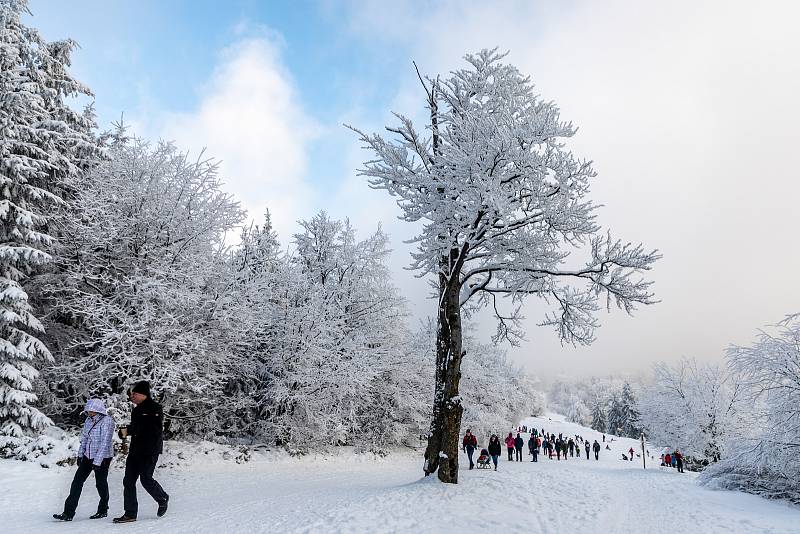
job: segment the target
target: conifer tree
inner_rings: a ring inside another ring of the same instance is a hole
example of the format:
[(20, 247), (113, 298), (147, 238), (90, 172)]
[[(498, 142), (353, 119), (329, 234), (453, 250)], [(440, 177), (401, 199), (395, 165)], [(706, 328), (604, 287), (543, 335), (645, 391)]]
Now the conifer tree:
[(93, 125), (91, 110), (83, 114), (73, 111), (65, 102), (65, 98), (92, 93), (69, 74), (70, 54), (77, 44), (71, 40), (46, 42), (35, 29), (22, 24), (21, 17), (28, 12), (27, 0), (0, 0), (0, 436), (19, 438), (28, 430), (34, 430), (48, 425), (50, 420), (34, 406), (37, 398), (33, 390), (41, 366), (52, 358), (49, 350), (38, 337), (44, 328), (35, 313), (23, 284), (28, 277), (52, 259), (48, 251), (53, 239), (48, 233), (50, 220), (64, 203), (65, 193), (73, 188), (84, 164), (96, 152), (96, 143), (90, 132)]

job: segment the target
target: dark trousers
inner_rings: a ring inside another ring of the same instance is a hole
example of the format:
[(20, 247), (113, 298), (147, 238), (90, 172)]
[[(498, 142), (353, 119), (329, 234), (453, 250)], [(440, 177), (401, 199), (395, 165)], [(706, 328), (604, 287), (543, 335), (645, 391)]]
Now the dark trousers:
[(531, 460), (534, 462), (538, 462), (538, 449), (533, 449), (532, 452), (533, 459)]
[(103, 459), (101, 466), (95, 466), (92, 460), (84, 456), (78, 462), (78, 467), (70, 487), (70, 493), (65, 502), (64, 509), (64, 515), (70, 517), (74, 517), (84, 483), (94, 470), (95, 476), (96, 486), (100, 499), (98, 506), (98, 512), (105, 512), (108, 510), (109, 492), (107, 479), (111, 458)]
[(469, 460), (470, 468), (471, 470), (474, 466), (473, 459), (474, 447), (470, 446), (466, 446), (466, 452)]
[(492, 462), (494, 463), (495, 469), (496, 471), (498, 464), (499, 455), (491, 455)]
[(129, 454), (126, 463), (125, 474), (123, 479), (124, 497), (124, 506), (125, 514), (130, 517), (136, 518), (138, 513), (138, 504), (136, 492), (136, 482), (138, 478), (141, 482), (142, 486), (157, 503), (161, 504), (168, 501), (169, 497), (157, 481), (152, 477), (158, 460), (158, 454), (154, 455), (135, 455)]
[(587, 447), (587, 449), (585, 449), (586, 454), (586, 458), (587, 460), (590, 459), (589, 456), (590, 451)]
[(598, 460), (599, 460), (599, 451), (594, 451), (595, 459)]
[(679, 473), (683, 473), (683, 463), (682, 461), (678, 461), (677, 464), (677, 468)]
[(515, 448), (516, 454), (516, 461), (522, 461), (522, 449), (520, 446), (519, 448)]
[(508, 460), (511, 461), (515, 460), (514, 459), (513, 457), (514, 453), (514, 448), (512, 447), (507, 447), (508, 456)]

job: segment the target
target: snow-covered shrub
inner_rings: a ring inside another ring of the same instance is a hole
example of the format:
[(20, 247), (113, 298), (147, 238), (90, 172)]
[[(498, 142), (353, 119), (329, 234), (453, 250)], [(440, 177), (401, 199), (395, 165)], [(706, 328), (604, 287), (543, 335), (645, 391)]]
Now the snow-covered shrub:
[(15, 459), (15, 460), (35, 462), (45, 468), (57, 464), (73, 463), (79, 449), (79, 437), (52, 426), (44, 430), (39, 435), (7, 436), (0, 436), (0, 458)]

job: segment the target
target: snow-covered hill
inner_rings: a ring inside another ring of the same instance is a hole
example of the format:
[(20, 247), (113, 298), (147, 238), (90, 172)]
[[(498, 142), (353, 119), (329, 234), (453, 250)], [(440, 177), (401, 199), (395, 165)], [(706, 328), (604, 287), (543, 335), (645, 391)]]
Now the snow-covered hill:
[[(209, 461), (204, 453), (186, 454), (187, 464), (157, 470), (157, 478), (171, 495), (169, 515), (159, 520), (155, 516), (155, 505), (140, 488), (140, 516), (137, 525), (112, 525), (109, 520), (89, 520), (98, 499), (91, 479), (87, 482), (75, 522), (58, 524), (49, 515), (60, 511), (74, 468), (43, 469), (32, 463), (0, 461), (0, 524), (3, 532), (18, 533), (82, 532), (181, 532), (204, 533), (272, 532), (504, 532), (546, 533), (577, 532), (588, 534), (624, 532), (649, 533), (795, 533), (800, 531), (800, 508), (740, 493), (707, 490), (696, 485), (694, 473), (681, 474), (652, 462), (643, 471), (640, 458), (632, 462), (621, 461), (621, 452), (639, 444), (634, 440), (615, 438), (610, 450), (602, 449), (600, 461), (573, 458), (560, 462), (541, 457), (539, 462), (507, 462), (502, 456), (499, 470), (466, 470), (466, 457), (458, 486), (444, 486), (433, 478), (421, 479), (421, 455), (401, 452), (384, 459), (345, 455), (337, 457), (299, 459), (257, 455), (248, 463)], [(600, 440), (600, 434), (551, 414), (519, 423), (553, 432)], [(121, 468), (113, 468), (109, 480), (112, 491), (111, 514), (121, 513)]]

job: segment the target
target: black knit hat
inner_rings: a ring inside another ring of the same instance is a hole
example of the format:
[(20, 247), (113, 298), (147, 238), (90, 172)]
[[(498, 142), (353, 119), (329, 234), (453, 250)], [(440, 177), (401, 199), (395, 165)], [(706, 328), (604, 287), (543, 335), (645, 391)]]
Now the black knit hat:
[(151, 394), (150, 385), (148, 381), (143, 380), (136, 383), (132, 389), (132, 393), (139, 393), (144, 395), (150, 397)]

